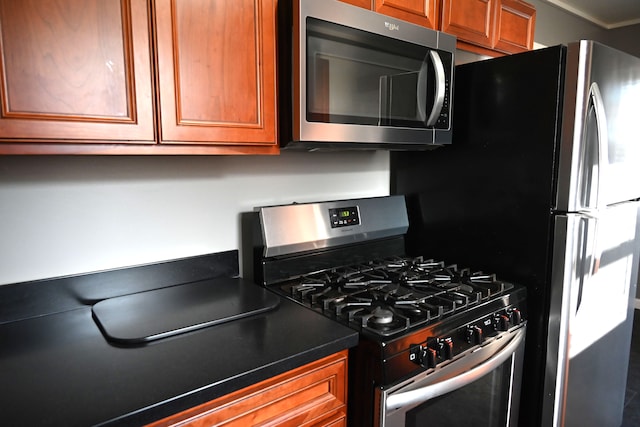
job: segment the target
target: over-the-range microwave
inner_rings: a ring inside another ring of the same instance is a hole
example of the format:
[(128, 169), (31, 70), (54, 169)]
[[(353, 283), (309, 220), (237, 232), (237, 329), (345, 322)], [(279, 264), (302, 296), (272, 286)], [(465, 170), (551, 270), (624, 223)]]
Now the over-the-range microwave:
[(447, 34), (334, 0), (281, 0), (279, 4), (280, 92), (280, 140), (283, 147), (311, 150), (360, 149), (383, 149), (424, 150), (452, 142), (452, 125), (455, 37)]

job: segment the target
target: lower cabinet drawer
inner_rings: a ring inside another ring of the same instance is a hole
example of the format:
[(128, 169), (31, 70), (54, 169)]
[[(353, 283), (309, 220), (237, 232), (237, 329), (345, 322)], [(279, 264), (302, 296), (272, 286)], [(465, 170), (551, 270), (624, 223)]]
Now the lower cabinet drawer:
[(188, 426), (192, 427), (215, 426), (296, 426), (346, 426), (347, 376), (347, 349), (277, 376), (150, 424), (149, 427), (172, 426)]

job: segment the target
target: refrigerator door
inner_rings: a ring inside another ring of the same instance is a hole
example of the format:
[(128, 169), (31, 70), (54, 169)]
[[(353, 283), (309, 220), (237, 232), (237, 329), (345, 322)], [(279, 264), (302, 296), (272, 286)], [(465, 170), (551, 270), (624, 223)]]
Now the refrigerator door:
[(640, 202), (627, 202), (602, 209), (596, 217), (578, 214), (557, 215), (555, 228), (556, 244), (553, 268), (553, 286), (549, 327), (549, 348), (558, 353), (557, 366), (549, 366), (550, 371), (556, 373), (555, 378), (548, 377), (545, 390), (553, 395), (553, 421), (549, 418), (551, 402), (547, 402), (546, 415), (550, 425), (579, 426), (619, 426), (622, 421), (630, 343), (640, 247), (639, 230)]
[(562, 148), (560, 152), (558, 176), (557, 210), (573, 212), (591, 209), (640, 197), (640, 147), (635, 136), (640, 129), (636, 115), (640, 108), (640, 59), (592, 41), (581, 41), (568, 45), (567, 53), (562, 124)]

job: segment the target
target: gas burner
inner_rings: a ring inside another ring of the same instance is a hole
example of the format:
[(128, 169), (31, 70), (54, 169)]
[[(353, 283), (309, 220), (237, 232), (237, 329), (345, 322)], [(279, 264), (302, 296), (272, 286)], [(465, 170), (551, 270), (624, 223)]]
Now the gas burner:
[(514, 286), (496, 279), (495, 275), (463, 269), (459, 269), (457, 265), (420, 257), (391, 257), (365, 263), (333, 268), (293, 279), (281, 288), (295, 300), (335, 318), (358, 324), (362, 329), (384, 336), (421, 324), (434, 321), (474, 306), (508, 291)]
[(356, 308), (353, 307), (345, 312), (348, 321), (358, 325), (363, 331), (367, 331), (377, 335), (386, 336), (392, 335), (401, 332), (405, 331), (411, 326), (411, 322), (409, 318), (399, 313), (394, 309), (390, 307), (376, 306), (364, 306)]
[(391, 323), (394, 319), (393, 313), (391, 310), (381, 307), (375, 307), (371, 312), (371, 316), (369, 319), (370, 322), (381, 325), (383, 324), (387, 324)]

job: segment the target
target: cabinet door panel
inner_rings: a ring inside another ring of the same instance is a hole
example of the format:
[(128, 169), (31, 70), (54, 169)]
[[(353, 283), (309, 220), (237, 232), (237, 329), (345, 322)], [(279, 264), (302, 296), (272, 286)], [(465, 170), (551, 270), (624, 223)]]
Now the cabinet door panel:
[(245, 388), (147, 425), (147, 427), (159, 427), (180, 426), (184, 427), (219, 426), (244, 426), (251, 425), (293, 427), (337, 427), (346, 425), (347, 382), (347, 349)]
[(372, 0), (340, 0), (340, 1), (364, 8), (367, 9), (371, 10), (372, 6)]
[(103, 0), (0, 0), (1, 52), (1, 71), (4, 84), (1, 91), (0, 139), (122, 140), (154, 141), (154, 130), (148, 9), (146, 0), (107, 1)]
[(459, 40), (490, 48), (492, 47), (492, 24), (494, 8), (493, 4), (494, 0), (443, 0), (442, 25), (442, 31), (456, 35)]
[(496, 21), (496, 32), (495, 49), (507, 52), (515, 53), (533, 49), (535, 22), (535, 8), (521, 1), (513, 0), (502, 0)]
[(161, 112), (161, 142), (179, 143), (190, 142), (219, 144), (234, 143), (269, 145), (276, 145), (275, 14), (275, 0), (241, 0), (227, 1), (205, 0), (157, 0), (156, 5), (158, 72)]
[(439, 5), (439, 0), (375, 0), (375, 11), (386, 15), (391, 16), (429, 28), (435, 29), (438, 27)]

